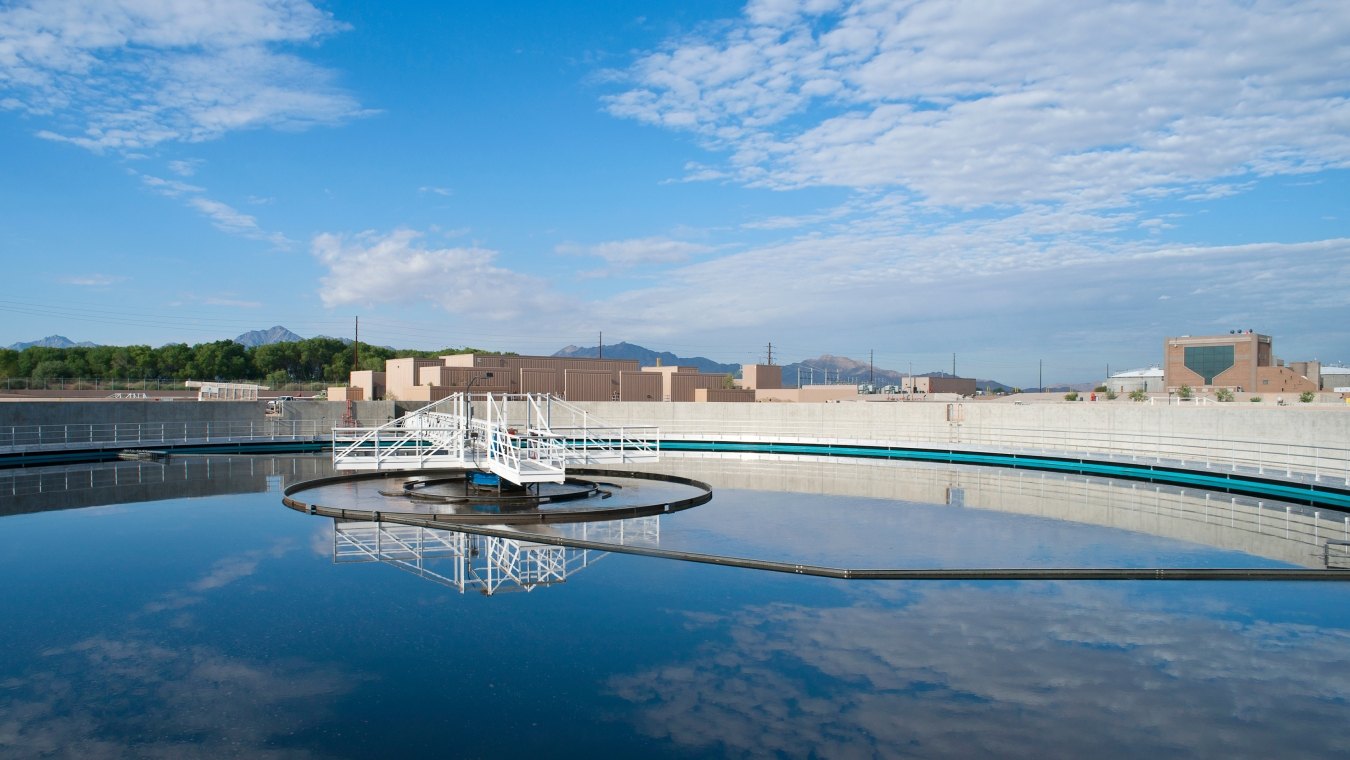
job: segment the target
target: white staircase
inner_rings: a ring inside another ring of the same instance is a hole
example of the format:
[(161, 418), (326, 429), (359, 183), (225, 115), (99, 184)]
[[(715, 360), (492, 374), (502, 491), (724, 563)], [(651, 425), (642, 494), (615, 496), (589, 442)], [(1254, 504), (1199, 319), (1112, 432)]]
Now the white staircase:
[(333, 430), (333, 466), (340, 471), (474, 468), (489, 471), (515, 484), (564, 481), (566, 467), (654, 462), (659, 458), (658, 429), (651, 426), (625, 427), (609, 425), (553, 396), (542, 394), (473, 394), (457, 393), (376, 428), (338, 427)]

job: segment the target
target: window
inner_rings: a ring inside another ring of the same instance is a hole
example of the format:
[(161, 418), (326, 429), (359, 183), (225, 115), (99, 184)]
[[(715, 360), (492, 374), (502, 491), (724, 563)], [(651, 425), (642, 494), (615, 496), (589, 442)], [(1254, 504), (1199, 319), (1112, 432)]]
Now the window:
[(1218, 346), (1185, 347), (1184, 352), (1184, 364), (1187, 368), (1201, 376), (1205, 385), (1211, 385), (1215, 377), (1233, 366), (1234, 362), (1234, 346), (1230, 345)]

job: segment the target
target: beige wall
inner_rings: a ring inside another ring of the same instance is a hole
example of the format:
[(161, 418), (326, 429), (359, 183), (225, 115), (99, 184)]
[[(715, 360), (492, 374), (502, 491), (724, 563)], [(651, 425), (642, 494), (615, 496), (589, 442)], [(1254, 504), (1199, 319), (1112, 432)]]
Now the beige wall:
[(759, 389), (755, 391), (757, 401), (768, 402), (785, 402), (818, 403), (847, 400), (859, 400), (857, 385), (831, 385), (806, 385), (799, 389)]
[(359, 387), (337, 386), (332, 386), (327, 389), (326, 398), (330, 401), (363, 401), (363, 389)]
[(349, 386), (363, 389), (363, 399), (368, 400), (383, 399), (386, 392), (386, 373), (381, 371), (371, 371), (367, 370), (354, 372), (350, 374)]
[(421, 367), (437, 366), (440, 362), (435, 359), (409, 358), (387, 359), (385, 372), (386, 380), (386, 397), (398, 400), (406, 400), (411, 398), (412, 389), (418, 386), (418, 375)]

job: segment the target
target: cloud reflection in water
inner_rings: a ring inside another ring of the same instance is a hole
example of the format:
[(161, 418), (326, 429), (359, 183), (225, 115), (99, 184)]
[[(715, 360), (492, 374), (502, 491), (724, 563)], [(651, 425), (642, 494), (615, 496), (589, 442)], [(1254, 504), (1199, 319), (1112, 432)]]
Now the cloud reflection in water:
[(1103, 756), (1149, 753), (1254, 756), (1333, 756), (1350, 750), (1344, 710), (1350, 691), (1350, 631), (1291, 623), (1238, 622), (1192, 608), (1180, 612), (1102, 584), (938, 584), (867, 587), (853, 606), (817, 607), (780, 603), (745, 608), (711, 625), (706, 618), (690, 618), (689, 625), (708, 628), (709, 639), (694, 656), (646, 671), (610, 679), (614, 694), (639, 707), (638, 727), (650, 736), (724, 754), (854, 757), (906, 755)]

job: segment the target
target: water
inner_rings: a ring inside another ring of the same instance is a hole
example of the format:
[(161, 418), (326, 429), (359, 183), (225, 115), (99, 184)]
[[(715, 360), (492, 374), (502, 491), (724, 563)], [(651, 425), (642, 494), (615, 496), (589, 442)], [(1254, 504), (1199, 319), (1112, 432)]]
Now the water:
[[(334, 522), (282, 508), (280, 485), (323, 471), (322, 459), (223, 458), (3, 473), (4, 512), (67, 507), (0, 518), (0, 598), (6, 645), (0, 649), (0, 756), (146, 757), (593, 756), (1135, 756), (1142, 754), (1327, 757), (1350, 749), (1345, 716), (1350, 683), (1350, 584), (846, 582), (593, 552), (561, 583), (513, 593), (465, 593), (383, 563), (333, 564)], [(1088, 481), (952, 468), (865, 468), (674, 461), (662, 467), (716, 480), (713, 503), (659, 519), (661, 547), (848, 566), (1287, 566), (1309, 554), (1277, 530), (1247, 535), (1219, 523), (1229, 505), (1206, 505), (1201, 495), (1154, 494)], [(1195, 534), (1221, 545), (1247, 542), (1258, 554), (1180, 539)], [(757, 489), (810, 484), (816, 494)], [(1062, 512), (1093, 518), (1082, 523), (1056, 519)]]

